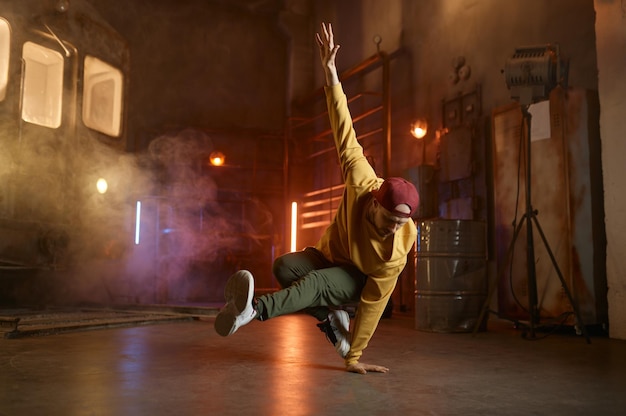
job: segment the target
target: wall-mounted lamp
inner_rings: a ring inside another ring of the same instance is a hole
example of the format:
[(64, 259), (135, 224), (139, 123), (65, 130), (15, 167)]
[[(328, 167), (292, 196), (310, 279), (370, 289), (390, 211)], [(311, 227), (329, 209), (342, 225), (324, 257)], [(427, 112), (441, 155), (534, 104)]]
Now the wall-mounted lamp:
[(209, 156), (209, 160), (212, 166), (222, 166), (225, 162), (225, 157), (223, 153), (219, 151), (213, 151)]
[(108, 184), (105, 178), (99, 178), (96, 183), (96, 187), (98, 192), (101, 194), (103, 194), (107, 192), (108, 188)]
[(411, 133), (415, 138), (420, 139), (424, 138), (426, 136), (427, 130), (427, 121), (424, 119), (416, 119), (411, 125)]

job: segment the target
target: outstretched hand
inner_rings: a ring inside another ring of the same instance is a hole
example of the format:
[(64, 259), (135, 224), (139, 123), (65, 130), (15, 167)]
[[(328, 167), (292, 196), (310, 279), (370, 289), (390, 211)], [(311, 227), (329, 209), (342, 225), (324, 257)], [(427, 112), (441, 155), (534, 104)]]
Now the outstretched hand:
[(389, 368), (382, 366), (370, 364), (362, 363), (350, 364), (346, 369), (350, 372), (362, 374), (366, 374), (368, 371), (372, 372), (387, 373), (389, 370)]
[(319, 49), (320, 57), (326, 76), (327, 85), (331, 86), (339, 83), (336, 67), (335, 59), (340, 45), (334, 43), (334, 37), (331, 23), (327, 25), (323, 23), (321, 25), (321, 34), (316, 32), (316, 38)]

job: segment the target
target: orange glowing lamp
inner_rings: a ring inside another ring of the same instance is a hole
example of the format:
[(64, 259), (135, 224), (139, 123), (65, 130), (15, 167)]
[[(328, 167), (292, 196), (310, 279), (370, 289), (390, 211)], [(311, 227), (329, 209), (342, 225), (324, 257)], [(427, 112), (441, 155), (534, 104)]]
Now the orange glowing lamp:
[(427, 121), (423, 119), (418, 119), (411, 124), (411, 133), (415, 138), (420, 139), (424, 138), (426, 136), (427, 130)]
[(211, 165), (216, 166), (222, 166), (225, 162), (225, 157), (223, 153), (219, 151), (213, 151), (209, 156), (209, 158)]

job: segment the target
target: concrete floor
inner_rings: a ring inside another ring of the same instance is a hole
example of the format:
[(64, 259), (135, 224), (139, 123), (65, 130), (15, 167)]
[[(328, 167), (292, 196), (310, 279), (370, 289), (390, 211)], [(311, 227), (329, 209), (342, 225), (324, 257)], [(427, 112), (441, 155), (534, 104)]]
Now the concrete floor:
[(524, 340), (508, 321), (490, 321), (488, 331), (477, 334), (445, 334), (416, 331), (412, 317), (399, 315), (383, 320), (362, 361), (389, 366), (390, 373), (359, 375), (345, 372), (342, 361), (309, 316), (291, 315), (264, 322), (254, 321), (229, 338), (221, 338), (213, 330), (213, 317), (206, 317), (195, 321), (70, 333), (50, 336), (0, 340), (0, 415), (397, 415), (626, 415), (626, 342), (593, 335), (588, 345), (583, 337), (570, 334), (555, 334), (542, 339)]

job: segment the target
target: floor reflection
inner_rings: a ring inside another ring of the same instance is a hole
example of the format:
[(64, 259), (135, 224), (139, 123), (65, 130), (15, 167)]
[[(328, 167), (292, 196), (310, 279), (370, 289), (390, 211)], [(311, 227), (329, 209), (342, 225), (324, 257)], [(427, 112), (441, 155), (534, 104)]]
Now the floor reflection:
[(271, 387), (270, 394), (272, 398), (270, 407), (272, 410), (270, 414), (278, 415), (285, 414), (311, 414), (311, 408), (306, 399), (306, 392), (314, 388), (311, 369), (306, 365), (310, 360), (311, 356), (315, 353), (314, 349), (307, 340), (309, 333), (315, 329), (313, 318), (305, 319), (301, 317), (286, 316), (281, 318), (282, 330), (276, 332), (274, 341), (276, 346), (274, 350), (275, 360), (282, 363), (272, 367)]

